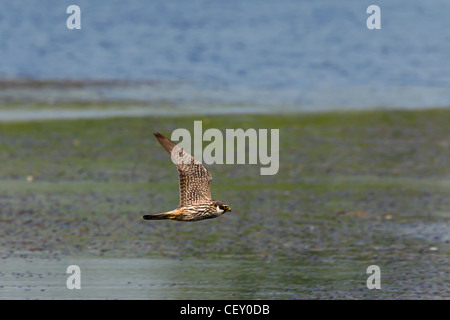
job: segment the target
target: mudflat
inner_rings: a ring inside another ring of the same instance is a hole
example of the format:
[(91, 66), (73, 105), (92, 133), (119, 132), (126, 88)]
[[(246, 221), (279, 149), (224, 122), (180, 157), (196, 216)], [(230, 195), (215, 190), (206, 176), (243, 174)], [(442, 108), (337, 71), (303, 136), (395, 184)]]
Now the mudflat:
[[(116, 118), (0, 122), (0, 280), (9, 284), (0, 289), (0, 296), (17, 298), (58, 298), (57, 294), (40, 282), (29, 288), (23, 281), (30, 272), (29, 279), (51, 279), (56, 274), (65, 281), (63, 261), (68, 263), (94, 261), (107, 277), (109, 264), (112, 277), (129, 290), (115, 292), (113, 298), (129, 298), (134, 284), (143, 283), (145, 290), (137, 290), (136, 298), (188, 298), (197, 292), (196, 298), (226, 299), (231, 298), (309, 299), (370, 298), (381, 299), (410, 298), (433, 299), (450, 297), (450, 232), (450, 147), (449, 108), (411, 111), (362, 111), (307, 113), (278, 115), (237, 115), (120, 117)], [(280, 129), (279, 171), (273, 176), (260, 176), (260, 165), (207, 165), (213, 177), (212, 196), (230, 205), (233, 211), (219, 218), (193, 223), (142, 220), (140, 215), (174, 209), (178, 204), (178, 182), (176, 168), (151, 134), (157, 131), (168, 135), (177, 128), (192, 130), (194, 120), (201, 120), (204, 128)], [(371, 265), (381, 266), (382, 290), (368, 290), (366, 268)], [(158, 287), (158, 276), (150, 272), (167, 272), (167, 268), (153, 267), (168, 264), (186, 276), (166, 276), (168, 280)], [(147, 271), (126, 273), (127, 266), (144, 265)], [(95, 282), (97, 277), (91, 277), (91, 286), (108, 287), (108, 281)], [(117, 275), (116, 265), (122, 265), (123, 278)], [(33, 267), (43, 263), (46, 267), (33, 272)], [(48, 261), (54, 261), (59, 267), (53, 270)], [(108, 298), (107, 290), (97, 297)], [(85, 298), (96, 297), (92, 291)], [(83, 290), (76, 296), (83, 299)]]

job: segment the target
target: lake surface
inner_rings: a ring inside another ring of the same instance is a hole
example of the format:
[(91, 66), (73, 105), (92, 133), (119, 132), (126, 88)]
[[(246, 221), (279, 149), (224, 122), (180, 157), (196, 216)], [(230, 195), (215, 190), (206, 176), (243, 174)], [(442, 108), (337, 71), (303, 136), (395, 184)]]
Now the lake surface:
[(303, 110), (387, 107), (433, 107), (450, 105), (450, 30), (446, 13), (450, 11), (450, 2), (443, 0), (435, 0), (432, 5), (418, 2), (381, 0), (376, 3), (381, 9), (381, 30), (369, 30), (366, 26), (367, 8), (373, 2), (356, 0), (337, 3), (331, 0), (311, 1), (284, 0), (280, 1), (152, 1), (76, 1), (81, 9), (81, 30), (70, 30), (66, 28), (67, 8), (74, 1), (23, 1), (4, 1), (0, 3), (0, 56), (3, 62), (0, 66), (0, 98), (4, 100), (28, 97), (39, 90), (33, 87), (12, 93), (6, 84), (10, 81), (131, 81), (132, 85), (120, 86), (108, 85), (96, 90), (86, 89), (76, 90), (72, 96), (69, 90), (60, 89), (41, 98), (50, 102), (54, 99), (86, 99), (127, 100), (151, 102), (170, 101), (177, 104), (248, 104), (269, 105), (273, 111), (288, 109)]

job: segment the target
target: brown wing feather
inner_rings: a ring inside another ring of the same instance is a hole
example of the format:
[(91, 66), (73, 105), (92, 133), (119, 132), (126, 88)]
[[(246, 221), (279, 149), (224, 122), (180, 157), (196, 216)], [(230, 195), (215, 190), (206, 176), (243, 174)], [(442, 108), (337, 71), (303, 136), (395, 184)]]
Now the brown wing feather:
[(155, 133), (154, 135), (167, 152), (171, 155), (172, 161), (176, 164), (179, 174), (179, 179), (180, 201), (179, 207), (207, 202), (211, 200), (211, 194), (210, 189), (212, 177), (206, 168), (190, 154), (186, 152), (175, 143), (166, 137), (159, 133)]

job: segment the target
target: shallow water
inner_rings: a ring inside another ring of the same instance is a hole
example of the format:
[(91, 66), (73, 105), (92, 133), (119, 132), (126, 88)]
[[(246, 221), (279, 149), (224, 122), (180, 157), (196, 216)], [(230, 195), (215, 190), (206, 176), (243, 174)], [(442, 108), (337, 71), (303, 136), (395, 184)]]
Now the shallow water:
[(220, 106), (213, 107), (204, 105), (200, 106), (186, 106), (182, 109), (177, 108), (157, 107), (128, 107), (104, 109), (96, 109), (95, 106), (89, 110), (83, 109), (79, 110), (75, 109), (58, 110), (53, 108), (37, 110), (0, 110), (0, 122), (17, 121), (61, 120), (68, 119), (95, 119), (104, 118), (133, 117), (183, 115), (192, 115), (197, 114), (202, 115), (225, 114), (265, 114), (273, 112), (270, 107), (234, 106), (235, 107), (228, 106), (224, 108)]
[[(262, 259), (185, 259), (155, 258), (143, 259), (137, 258), (127, 259), (84, 257), (68, 257), (53, 259), (34, 257), (15, 257), (3, 258), (0, 264), (0, 299), (7, 299), (132, 299), (162, 299), (175, 300), (186, 299), (199, 300), (218, 299), (222, 300), (239, 299), (389, 299), (405, 298), (426, 299), (443, 299), (450, 297), (449, 287), (445, 282), (445, 272), (441, 271), (432, 276), (428, 274), (426, 281), (415, 274), (419, 269), (410, 268), (417, 262), (383, 262), (381, 269), (381, 290), (368, 289), (366, 282), (370, 274), (366, 272), (370, 263), (366, 261), (347, 257), (340, 261), (334, 261), (335, 256), (330, 252), (329, 258), (311, 263), (305, 259), (274, 261)], [(72, 264), (80, 267), (80, 289), (69, 289), (66, 283), (72, 273), (67, 273), (67, 268)]]

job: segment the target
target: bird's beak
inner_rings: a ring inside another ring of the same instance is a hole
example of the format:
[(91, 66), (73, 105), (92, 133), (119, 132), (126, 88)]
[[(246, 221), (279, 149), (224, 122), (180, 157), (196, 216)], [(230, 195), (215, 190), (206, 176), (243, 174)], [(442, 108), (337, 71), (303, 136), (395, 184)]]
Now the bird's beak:
[(231, 208), (227, 206), (226, 208), (225, 206), (226, 211), (231, 212)]

